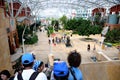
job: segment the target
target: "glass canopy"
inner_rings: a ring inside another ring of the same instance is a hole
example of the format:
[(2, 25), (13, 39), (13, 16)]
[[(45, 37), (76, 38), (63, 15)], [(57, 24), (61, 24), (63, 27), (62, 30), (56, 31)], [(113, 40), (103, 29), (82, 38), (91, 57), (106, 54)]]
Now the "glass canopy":
[(37, 15), (44, 16), (44, 17), (48, 15), (48, 16), (52, 15), (50, 16), (57, 16), (65, 14), (68, 15), (73, 14), (74, 16), (74, 14), (79, 16), (81, 12), (86, 12), (84, 11), (92, 13), (90, 12), (95, 8), (107, 8), (105, 9), (109, 11), (109, 8), (115, 5), (120, 4), (120, 0), (12, 0), (15, 1), (19, 1), (28, 6), (29, 6), (32, 12), (32, 14)]

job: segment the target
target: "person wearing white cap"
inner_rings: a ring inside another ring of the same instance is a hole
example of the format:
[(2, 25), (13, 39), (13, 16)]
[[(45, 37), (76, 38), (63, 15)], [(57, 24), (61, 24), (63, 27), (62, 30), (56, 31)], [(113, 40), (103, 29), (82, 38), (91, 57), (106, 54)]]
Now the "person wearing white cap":
[[(34, 62), (34, 58), (32, 54), (30, 53), (27, 53), (23, 54), (21, 58), (22, 62), (22, 64), (24, 67), (24, 69), (20, 75), (20, 73), (15, 75), (15, 76), (14, 80), (43, 80), (47, 80), (47, 78), (45, 74), (43, 72), (37, 73), (37, 75), (36, 75), (32, 75), (35, 73), (36, 74), (35, 71), (36, 70), (32, 69)], [(35, 76), (36, 76), (36, 77), (35, 78)], [(34, 79), (33, 78), (34, 76)]]

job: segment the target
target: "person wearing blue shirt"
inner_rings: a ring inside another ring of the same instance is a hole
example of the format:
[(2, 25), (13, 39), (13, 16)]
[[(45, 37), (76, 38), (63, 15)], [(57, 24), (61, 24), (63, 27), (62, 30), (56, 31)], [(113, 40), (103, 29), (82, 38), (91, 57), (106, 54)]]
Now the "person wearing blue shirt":
[(83, 78), (81, 70), (80, 71), (79, 67), (81, 63), (81, 57), (80, 52), (79, 54), (76, 50), (71, 52), (70, 52), (67, 59), (68, 61), (69, 67), (70, 65), (69, 72), (68, 80), (83, 80)]

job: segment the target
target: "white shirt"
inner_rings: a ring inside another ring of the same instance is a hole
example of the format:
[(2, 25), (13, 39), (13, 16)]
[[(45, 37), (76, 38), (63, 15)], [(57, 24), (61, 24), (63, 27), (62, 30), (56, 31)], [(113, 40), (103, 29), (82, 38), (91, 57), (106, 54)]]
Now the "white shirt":
[[(26, 70), (23, 70), (22, 75), (23, 80), (29, 80), (29, 79), (31, 76), (35, 71), (36, 70), (30, 69)], [(35, 80), (47, 80), (47, 79), (46, 75), (42, 72), (40, 72), (36, 78)], [(16, 74), (14, 80), (18, 80), (17, 77), (18, 74)]]

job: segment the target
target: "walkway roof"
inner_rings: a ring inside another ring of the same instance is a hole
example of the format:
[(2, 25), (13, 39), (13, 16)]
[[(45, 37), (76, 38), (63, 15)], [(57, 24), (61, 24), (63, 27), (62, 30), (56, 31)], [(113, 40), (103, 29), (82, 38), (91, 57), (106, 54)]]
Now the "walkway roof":
[[(47, 9), (51, 9), (55, 8), (60, 9), (58, 10), (65, 13), (69, 12), (70, 9), (71, 11), (74, 10), (79, 11), (81, 9), (85, 10), (86, 9), (91, 9), (91, 10), (95, 8), (99, 8), (97, 7), (101, 8), (105, 8), (108, 9), (113, 6), (119, 4), (120, 4), (120, 0), (12, 0), (15, 1), (19, 1), (23, 3), (24, 4), (28, 5), (34, 13), (38, 14), (42, 11)], [(11, 0), (6, 0), (9, 1)]]

